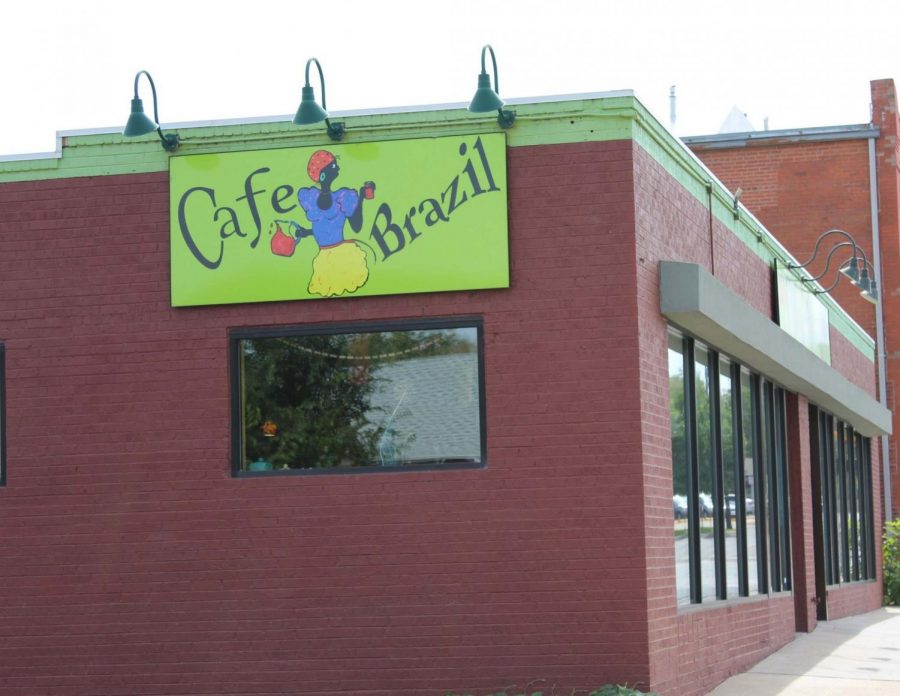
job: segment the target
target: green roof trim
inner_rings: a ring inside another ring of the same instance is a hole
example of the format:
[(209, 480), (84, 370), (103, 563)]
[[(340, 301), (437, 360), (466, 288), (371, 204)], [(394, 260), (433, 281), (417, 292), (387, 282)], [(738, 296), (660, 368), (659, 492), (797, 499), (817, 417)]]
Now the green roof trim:
[[(795, 264), (796, 260), (778, 240), (771, 234), (753, 214), (742, 205), (738, 204), (738, 214), (735, 218), (734, 196), (691, 151), (665, 129), (638, 101), (634, 100), (634, 127), (633, 140), (658, 162), (708, 209), (711, 197), (713, 215), (722, 224), (733, 232), (750, 250), (771, 266), (776, 259), (786, 264)], [(828, 293), (815, 296), (828, 308), (830, 324), (844, 336), (865, 356), (874, 364), (875, 358), (875, 341)]]
[[(735, 220), (733, 195), (678, 138), (664, 128), (631, 92), (553, 97), (509, 105), (517, 112), (516, 126), (506, 131), (509, 147), (623, 140), (633, 140), (707, 208), (712, 200), (712, 214), (766, 263), (794, 261), (787, 251), (744, 206), (738, 206), (739, 214)], [(159, 172), (168, 171), (169, 157), (155, 133), (139, 139), (125, 138), (116, 130), (61, 134), (56, 154), (0, 157), (0, 183), (9, 182)], [(462, 105), (400, 111), (335, 115), (346, 123), (345, 143), (465, 135), (496, 128), (496, 115), (473, 116)], [(260, 149), (317, 145), (327, 141), (324, 127), (296, 127), (288, 117), (258, 121), (166, 125), (163, 130), (181, 135), (180, 155), (234, 151), (236, 144), (242, 149)], [(827, 294), (817, 296), (829, 310), (830, 323), (869, 359), (875, 361), (875, 341)]]
[[(116, 131), (61, 135), (60, 141), (61, 152), (26, 156), (21, 159), (0, 156), (0, 183), (4, 182), (168, 171), (169, 154), (163, 149), (156, 132), (141, 138), (126, 138)], [(515, 105), (517, 119), (515, 127), (506, 131), (508, 144), (513, 147), (534, 145), (630, 139), (632, 128), (630, 114), (634, 98), (629, 95), (602, 98), (578, 99)], [(177, 126), (164, 125), (164, 133), (179, 133), (182, 142), (177, 154), (200, 154), (233, 151), (238, 143), (245, 150), (318, 145), (327, 141), (324, 125), (297, 127), (286, 116), (284, 121)], [(438, 110), (367, 114), (339, 118), (346, 123), (345, 143), (465, 135), (497, 129), (496, 115), (474, 116), (461, 107)]]

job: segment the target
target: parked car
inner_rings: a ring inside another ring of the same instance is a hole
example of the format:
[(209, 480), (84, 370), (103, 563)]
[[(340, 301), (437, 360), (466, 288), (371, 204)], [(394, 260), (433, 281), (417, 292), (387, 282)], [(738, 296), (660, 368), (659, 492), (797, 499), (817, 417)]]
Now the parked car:
[[(729, 515), (736, 515), (736, 494), (728, 494), (725, 496), (726, 500), (726, 509)], [(755, 514), (755, 504), (753, 498), (745, 498), (745, 508), (746, 514)]]
[(675, 494), (677, 495), (673, 495), (673, 510), (675, 519), (686, 519), (688, 511), (687, 506), (687, 500), (686, 496)]

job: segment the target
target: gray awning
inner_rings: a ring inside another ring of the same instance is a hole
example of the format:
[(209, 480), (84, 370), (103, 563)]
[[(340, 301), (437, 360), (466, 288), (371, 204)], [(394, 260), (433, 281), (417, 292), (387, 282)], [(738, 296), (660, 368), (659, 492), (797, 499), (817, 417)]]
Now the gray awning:
[(715, 278), (703, 267), (691, 263), (662, 261), (660, 265), (660, 311), (678, 326), (790, 390), (805, 396), (812, 402), (850, 424), (863, 435), (872, 436), (892, 433), (891, 413), (873, 397), (852, 383)]

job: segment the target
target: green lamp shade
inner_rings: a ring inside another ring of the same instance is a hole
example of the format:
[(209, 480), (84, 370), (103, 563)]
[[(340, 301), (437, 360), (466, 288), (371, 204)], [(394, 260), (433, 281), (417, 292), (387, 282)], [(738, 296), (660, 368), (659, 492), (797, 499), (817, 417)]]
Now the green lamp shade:
[(144, 112), (142, 101), (140, 98), (133, 98), (131, 104), (131, 113), (122, 134), (127, 137), (134, 137), (144, 135), (158, 130), (158, 125), (149, 118)]
[(478, 87), (474, 96), (468, 108), (470, 112), (481, 113), (497, 111), (503, 108), (504, 103), (492, 87), (490, 81), (490, 76), (484, 72), (478, 76)]
[(308, 125), (318, 123), (324, 121), (328, 116), (327, 112), (316, 102), (313, 88), (309, 85), (302, 87), (302, 94), (301, 103), (293, 120), (294, 125)]
[(864, 293), (868, 293), (870, 290), (870, 280), (868, 272), (865, 266), (860, 270), (859, 280), (856, 284), (861, 290)]
[(855, 285), (859, 285), (860, 280), (860, 276), (857, 257), (853, 257), (848, 264), (840, 269), (840, 272), (850, 279), (851, 282)]
[(877, 285), (876, 281), (872, 280), (868, 291), (864, 291), (860, 293), (864, 299), (874, 304), (877, 303), (878, 298)]

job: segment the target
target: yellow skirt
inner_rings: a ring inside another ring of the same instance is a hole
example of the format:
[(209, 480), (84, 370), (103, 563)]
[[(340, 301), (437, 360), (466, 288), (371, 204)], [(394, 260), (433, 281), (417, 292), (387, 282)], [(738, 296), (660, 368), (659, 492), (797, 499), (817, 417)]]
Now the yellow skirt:
[(313, 261), (313, 272), (308, 287), (309, 293), (327, 297), (354, 291), (364, 285), (368, 278), (368, 268), (364, 250), (351, 240), (333, 246), (322, 248)]

